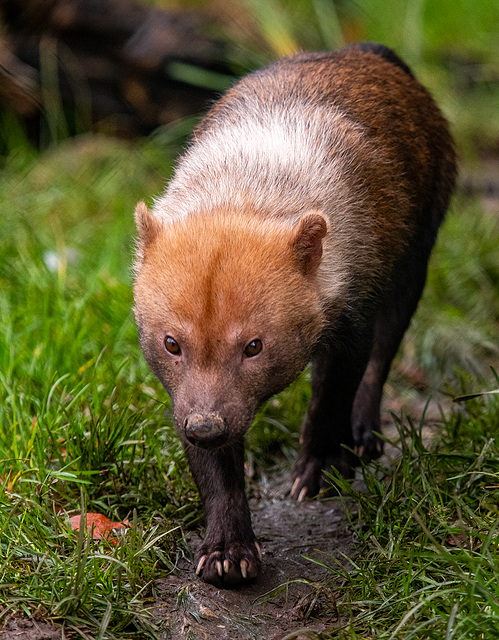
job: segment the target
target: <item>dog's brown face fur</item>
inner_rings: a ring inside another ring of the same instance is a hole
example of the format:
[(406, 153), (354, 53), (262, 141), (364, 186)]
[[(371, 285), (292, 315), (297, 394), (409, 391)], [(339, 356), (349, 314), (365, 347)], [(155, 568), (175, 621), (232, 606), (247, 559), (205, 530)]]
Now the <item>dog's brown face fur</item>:
[(327, 231), (326, 219), (319, 213), (307, 213), (294, 229), (288, 223), (260, 221), (254, 217), (229, 215), (192, 216), (172, 224), (163, 224), (152, 217), (142, 202), (135, 211), (139, 235), (139, 260), (135, 288), (135, 311), (143, 350), (149, 364), (173, 399), (175, 424), (182, 438), (186, 439), (186, 427), (190, 420), (218, 421), (223, 437), (213, 439), (210, 445), (229, 444), (234, 437), (239, 438), (250, 426), (257, 408), (263, 401), (289, 384), (305, 366), (311, 357), (311, 347), (322, 331), (324, 321), (314, 277), (322, 255), (322, 239)]

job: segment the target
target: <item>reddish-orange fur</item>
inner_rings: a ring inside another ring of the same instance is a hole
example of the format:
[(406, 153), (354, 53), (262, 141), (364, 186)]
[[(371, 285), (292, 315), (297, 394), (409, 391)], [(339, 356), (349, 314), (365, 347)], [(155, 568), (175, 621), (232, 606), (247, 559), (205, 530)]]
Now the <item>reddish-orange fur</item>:
[[(232, 386), (226, 404), (235, 407), (230, 438), (241, 436), (248, 427), (247, 421), (239, 419), (241, 403), (255, 411), (263, 395), (268, 397), (291, 382), (311, 356), (311, 349), (321, 334), (325, 321), (314, 276), (320, 260), (320, 240), (327, 229), (323, 216), (311, 213), (308, 217), (312, 222), (309, 234), (272, 223), (263, 226), (252, 219), (221, 212), (208, 217), (188, 218), (171, 226), (166, 234), (159, 226), (150, 244), (135, 285), (139, 323), (161, 343), (166, 330), (180, 343), (189, 362), (191, 382), (187, 388), (179, 390), (177, 380), (171, 381), (171, 392), (176, 393), (175, 410), (180, 421), (185, 420), (184, 409), (192, 402), (188, 397), (193, 387), (197, 389), (197, 408), (203, 404), (200, 396), (205, 388), (208, 395), (202, 408), (208, 410), (215, 396), (226, 398), (227, 385)], [(255, 337), (263, 340), (267, 350), (287, 348), (287, 354), (281, 354), (281, 372), (275, 372), (271, 379), (256, 368), (240, 380), (233, 374), (240, 363), (244, 347)], [(233, 403), (234, 395), (239, 398), (238, 406)], [(139, 214), (144, 208), (142, 203), (138, 206)], [(170, 377), (166, 370), (161, 377)], [(302, 347), (306, 335), (306, 349)]]

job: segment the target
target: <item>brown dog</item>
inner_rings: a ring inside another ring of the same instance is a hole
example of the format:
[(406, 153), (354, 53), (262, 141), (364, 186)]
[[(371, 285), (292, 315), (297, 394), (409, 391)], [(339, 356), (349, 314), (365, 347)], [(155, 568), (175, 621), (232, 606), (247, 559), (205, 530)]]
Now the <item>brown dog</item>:
[(359, 44), (334, 53), (303, 53), (280, 61), (237, 82), (201, 122), (165, 194), (157, 200), (151, 213), (142, 202), (135, 208), (139, 238), (136, 264), (135, 311), (144, 356), (172, 398), (175, 422), (204, 506), (207, 522), (205, 540), (197, 556), (197, 574), (212, 584), (227, 586), (257, 576), (261, 565), (260, 549), (253, 532), (244, 487), (244, 437), (260, 404), (290, 383), (312, 359), (312, 395), (301, 438), (301, 450), (294, 471), (293, 496), (299, 499), (316, 494), (322, 486), (322, 471), (333, 465), (347, 476), (357, 461), (348, 447), (369, 458), (380, 455), (379, 416), (382, 389), (393, 358), (416, 307), (425, 282), (428, 260), (455, 181), (455, 154), (446, 123), (430, 96), (395, 53), (380, 45)]

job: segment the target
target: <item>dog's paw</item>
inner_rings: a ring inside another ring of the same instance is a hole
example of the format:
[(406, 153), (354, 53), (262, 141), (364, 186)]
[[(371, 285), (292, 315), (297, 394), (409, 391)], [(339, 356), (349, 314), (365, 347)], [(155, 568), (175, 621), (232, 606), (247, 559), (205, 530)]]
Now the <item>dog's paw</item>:
[(261, 572), (262, 556), (260, 547), (257, 540), (245, 543), (241, 542), (219, 543), (212, 544), (204, 542), (196, 557), (196, 574), (200, 576), (202, 580), (218, 587), (231, 587), (253, 579)]

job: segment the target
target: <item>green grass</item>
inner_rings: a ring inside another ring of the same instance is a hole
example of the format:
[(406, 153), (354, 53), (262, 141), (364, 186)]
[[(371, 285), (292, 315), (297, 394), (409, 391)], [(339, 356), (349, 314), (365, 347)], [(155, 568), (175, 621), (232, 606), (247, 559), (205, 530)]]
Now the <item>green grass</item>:
[(461, 369), (474, 374), (479, 379), (490, 379), (489, 366), (499, 363), (499, 343), (498, 338), (499, 298), (498, 294), (499, 272), (498, 217), (483, 212), (481, 203), (476, 199), (465, 198), (458, 194), (440, 233), (430, 265), (427, 285), (419, 310), (414, 319), (410, 334), (406, 340), (401, 353), (407, 357), (411, 354), (428, 373), (433, 388), (442, 391), (442, 380), (453, 380), (456, 384), (459, 376), (454, 370)]
[(470, 401), (462, 411), (446, 422), (444, 431), (437, 443), (429, 447), (423, 443), (421, 428), (398, 423), (400, 439), (400, 456), (390, 470), (373, 464), (363, 469), (364, 491), (354, 490), (350, 484), (339, 478), (332, 480), (343, 492), (347, 511), (357, 535), (358, 549), (348, 570), (332, 565), (331, 581), (337, 590), (337, 611), (340, 621), (330, 638), (421, 638), (436, 640), (455, 638), (491, 640), (499, 636), (499, 587), (497, 581), (499, 566), (499, 447), (497, 440), (499, 425), (499, 397), (485, 401), (481, 399)]
[[(165, 533), (177, 525), (189, 528), (199, 516), (199, 508), (169, 416), (166, 396), (143, 362), (132, 317), (131, 273), (134, 202), (147, 193), (158, 192), (170, 170), (172, 153), (165, 159), (155, 140), (136, 146), (91, 137), (62, 145), (38, 158), (21, 145), (6, 158), (0, 189), (2, 196), (0, 285), (0, 477), (3, 487), (0, 496), (0, 603), (24, 612), (38, 609), (66, 625), (80, 627), (82, 619), (94, 631), (105, 623), (115, 632), (149, 628), (143, 602), (151, 595), (151, 579), (170, 572), (183, 548), (181, 535)], [(79, 513), (82, 509), (107, 514), (112, 520), (135, 519), (126, 544), (112, 547), (66, 531), (64, 512)], [(160, 147), (178, 144), (179, 135), (174, 131)], [(108, 607), (113, 616), (106, 623)]]
[[(27, 143), (16, 121), (3, 114), (0, 189), (0, 620), (11, 612), (38, 613), (92, 638), (154, 638), (158, 631), (148, 609), (154, 600), (154, 580), (170, 573), (187, 550), (182, 534), (200, 524), (200, 509), (171, 420), (169, 400), (141, 357), (132, 312), (133, 207), (137, 201), (160, 193), (193, 122), (186, 122), (160, 131), (148, 140), (126, 143), (90, 135), (63, 142), (38, 154)], [(350, 572), (333, 566), (330, 588), (336, 592), (339, 620), (334, 631), (321, 638), (494, 638), (498, 636), (497, 539), (499, 451), (495, 441), (499, 420), (497, 396), (460, 402), (449, 414), (434, 447), (424, 448), (418, 429), (400, 423), (403, 458), (392, 468), (367, 467), (363, 471), (367, 494), (342, 483), (359, 544)], [(499, 92), (488, 79), (497, 45), (493, 38), (496, 9), (488, 0), (438, 4), (394, 1), (389, 12), (374, 0), (358, 3), (288, 2), (247, 0), (266, 46), (241, 38), (231, 45), (234, 68), (248, 69), (296, 46), (319, 49), (356, 37), (381, 40), (408, 57), (454, 123), (463, 157), (470, 164), (493, 147), (497, 134), (494, 122)], [(439, 237), (424, 298), (398, 358), (424, 367), (434, 394), (465, 393), (499, 386), (488, 365), (499, 362), (499, 218), (484, 209), (480, 198), (458, 196)], [(250, 468), (284, 458), (290, 463), (296, 450), (298, 429), (310, 393), (306, 375), (263, 409), (248, 437)], [(68, 530), (68, 516), (89, 511), (132, 522), (125, 544), (113, 545)], [(481, 62), (473, 85), (463, 88), (462, 70), (452, 67), (456, 49)], [(472, 10), (475, 35), (467, 27)]]

